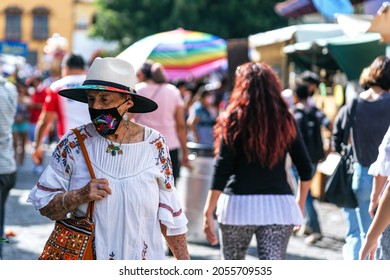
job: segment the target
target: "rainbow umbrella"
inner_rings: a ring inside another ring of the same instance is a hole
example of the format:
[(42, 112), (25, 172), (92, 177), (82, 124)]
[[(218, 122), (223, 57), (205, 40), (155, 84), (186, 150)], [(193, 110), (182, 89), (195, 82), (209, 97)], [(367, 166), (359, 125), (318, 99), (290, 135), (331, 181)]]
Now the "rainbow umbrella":
[(144, 38), (134, 43), (118, 55), (117, 57), (130, 62), (137, 71), (148, 58), (163, 65), (166, 70), (169, 81), (182, 79), (187, 80), (191, 78), (200, 78), (217, 70), (222, 68), (227, 67), (227, 45), (225, 40), (214, 35), (202, 32), (179, 29), (155, 34)]

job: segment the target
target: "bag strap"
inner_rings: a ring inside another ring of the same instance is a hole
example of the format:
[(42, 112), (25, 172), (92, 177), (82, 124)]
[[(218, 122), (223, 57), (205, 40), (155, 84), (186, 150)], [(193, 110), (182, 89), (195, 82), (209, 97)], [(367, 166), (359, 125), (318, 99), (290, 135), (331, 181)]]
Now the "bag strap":
[(149, 98), (150, 99), (154, 100), (154, 99), (159, 91), (160, 91), (161, 87), (161, 85), (158, 85), (154, 92), (153, 93)]
[(350, 129), (352, 128), (354, 122), (357, 104), (358, 99), (356, 98), (355, 97), (352, 101), (352, 106), (351, 104), (350, 111), (348, 107), (347, 114), (346, 123), (344, 131), (345, 131), (343, 139), (343, 144), (346, 146), (348, 143), (350, 133)]
[[(74, 128), (72, 129), (76, 136), (78, 140), (80, 147), (82, 151), (89, 171), (92, 179), (96, 179), (95, 175), (89, 156), (84, 143), (84, 140), (81, 135), (78, 129), (76, 128)], [(91, 222), (92, 220), (94, 208), (94, 201), (90, 201), (87, 208), (86, 217), (88, 217)]]

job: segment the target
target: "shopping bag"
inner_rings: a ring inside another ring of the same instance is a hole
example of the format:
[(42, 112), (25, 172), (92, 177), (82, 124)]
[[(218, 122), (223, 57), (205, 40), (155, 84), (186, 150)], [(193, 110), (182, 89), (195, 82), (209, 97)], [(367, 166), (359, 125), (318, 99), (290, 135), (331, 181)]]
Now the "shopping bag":
[[(76, 217), (72, 214), (70, 218), (56, 221), (53, 230), (50, 235), (38, 260), (92, 260), (96, 259), (96, 254), (94, 244), (94, 235), (95, 227), (93, 221), (94, 205), (94, 201), (89, 201), (87, 211), (85, 217)], [(95, 174), (82, 137), (78, 129), (74, 128), (73, 130), (76, 135), (85, 159), (91, 178), (96, 179)]]
[(330, 176), (327, 181), (325, 187), (325, 201), (334, 204), (339, 207), (344, 208), (354, 208), (358, 207), (357, 200), (355, 194), (352, 189), (353, 167), (354, 158), (351, 145), (346, 145), (338, 158), (338, 162), (336, 162), (336, 167), (334, 171)]

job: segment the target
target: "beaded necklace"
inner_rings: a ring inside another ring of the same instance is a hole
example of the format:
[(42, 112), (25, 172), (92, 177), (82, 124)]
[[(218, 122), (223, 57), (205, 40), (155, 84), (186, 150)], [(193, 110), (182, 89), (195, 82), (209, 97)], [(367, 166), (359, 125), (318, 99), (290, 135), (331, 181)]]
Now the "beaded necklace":
[(121, 148), (122, 143), (129, 130), (129, 125), (127, 124), (126, 126), (126, 130), (122, 137), (121, 142), (120, 140), (119, 145), (115, 145), (110, 139), (110, 141), (106, 138), (105, 137), (106, 142), (107, 140), (108, 146), (106, 150), (106, 153), (110, 153), (113, 156), (119, 155), (123, 155), (123, 151)]
[(112, 156), (121, 155), (123, 154), (123, 150), (121, 149), (122, 141), (120, 142), (118, 146), (113, 143), (111, 140), (109, 143), (107, 139), (106, 139), (108, 146), (106, 150), (106, 153), (110, 153)]

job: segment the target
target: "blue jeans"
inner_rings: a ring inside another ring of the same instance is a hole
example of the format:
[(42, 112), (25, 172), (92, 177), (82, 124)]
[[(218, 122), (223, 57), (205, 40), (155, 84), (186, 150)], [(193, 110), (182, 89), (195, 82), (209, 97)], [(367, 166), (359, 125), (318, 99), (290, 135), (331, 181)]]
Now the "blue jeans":
[[(321, 233), (321, 230), (318, 218), (318, 215), (316, 210), (314, 206), (314, 200), (311, 194), (310, 189), (306, 199), (305, 206), (304, 211), (305, 209), (305, 220), (306, 218), (305, 224), (311, 228), (314, 233)], [(299, 178), (299, 176), (296, 168), (293, 164), (292, 169), (292, 174), (293, 174), (296, 181), (297, 182)], [(314, 165), (314, 170), (316, 170), (316, 165)]]
[(372, 220), (368, 212), (371, 190), (372, 190), (373, 176), (369, 175), (368, 172), (369, 167), (365, 167), (358, 163), (354, 163), (354, 172), (352, 186), (358, 202), (358, 208), (343, 208), (343, 212), (346, 219), (347, 229), (345, 239), (345, 244), (343, 247), (343, 258), (346, 260), (357, 260), (359, 257), (359, 253), (360, 249)]

